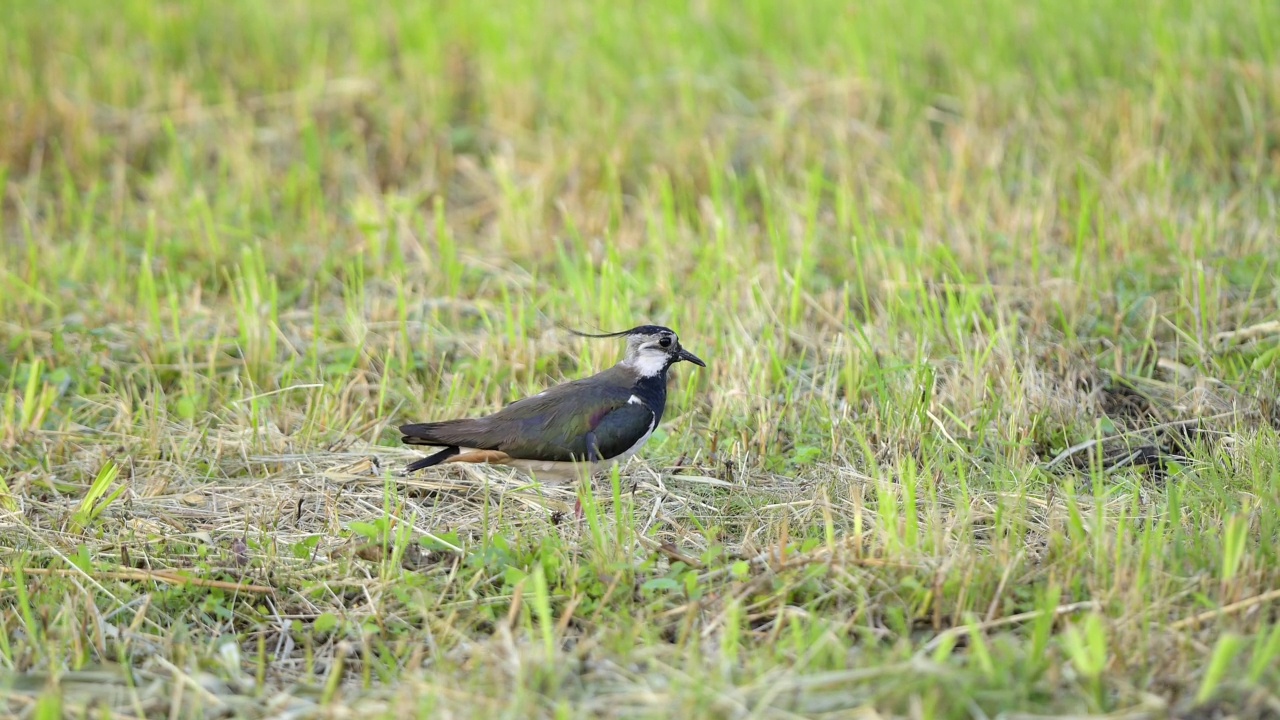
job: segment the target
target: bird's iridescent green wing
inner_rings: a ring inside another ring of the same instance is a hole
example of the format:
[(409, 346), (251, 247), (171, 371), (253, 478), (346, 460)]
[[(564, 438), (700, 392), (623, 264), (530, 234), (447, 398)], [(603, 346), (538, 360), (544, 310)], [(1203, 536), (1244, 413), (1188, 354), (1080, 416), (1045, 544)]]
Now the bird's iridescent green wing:
[(647, 405), (639, 403), (629, 403), (605, 415), (592, 431), (599, 459), (608, 459), (626, 452), (649, 434), (656, 426), (656, 415)]

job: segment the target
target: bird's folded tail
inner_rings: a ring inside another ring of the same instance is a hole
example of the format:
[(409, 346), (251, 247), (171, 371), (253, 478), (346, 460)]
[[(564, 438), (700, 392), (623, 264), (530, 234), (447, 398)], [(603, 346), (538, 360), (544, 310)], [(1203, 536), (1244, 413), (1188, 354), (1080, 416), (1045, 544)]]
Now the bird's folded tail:
[[(448, 462), (487, 462), (497, 460), (496, 454), (506, 458), (505, 453), (494, 453), (489, 442), (485, 440), (472, 420), (461, 420), (427, 423), (419, 423), (403, 425), (398, 428), (403, 435), (401, 439), (404, 444), (411, 445), (441, 446), (445, 448), (438, 452), (410, 463), (405, 469), (406, 473)], [(470, 452), (460, 455), (462, 447), (478, 449), (482, 452)]]
[(398, 426), (399, 431), (403, 434), (402, 443), (414, 445), (432, 445), (440, 446), (456, 444), (440, 436), (441, 431), (447, 431), (447, 423), (416, 423)]
[(408, 424), (398, 427), (403, 436), (401, 439), (403, 443), (411, 445), (457, 446), (485, 447), (489, 445), (484, 438), (483, 428), (472, 419)]
[(406, 473), (411, 473), (421, 469), (437, 465), (460, 453), (460, 448), (456, 446), (451, 446), (431, 455), (414, 461), (407, 465), (404, 471)]

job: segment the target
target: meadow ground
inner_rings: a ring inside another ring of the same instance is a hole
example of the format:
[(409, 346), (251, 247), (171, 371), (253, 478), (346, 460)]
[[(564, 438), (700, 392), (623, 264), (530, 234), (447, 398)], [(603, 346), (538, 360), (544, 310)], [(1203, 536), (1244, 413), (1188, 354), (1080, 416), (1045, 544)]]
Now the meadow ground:
[[(0, 30), (0, 704), (15, 716), (377, 717), (417, 710), (432, 717), (1280, 717), (1280, 445), (1277, 370), (1280, 360), (1280, 3), (1251, 0), (1040, 0), (560, 3), (33, 1), (7, 4)], [(590, 489), (583, 524), (571, 521), (572, 493), (496, 468), (397, 473), (417, 453), (399, 446), (396, 424), (487, 412), (547, 384), (595, 372), (618, 359), (618, 342), (575, 339), (556, 325), (615, 331), (644, 321), (671, 325), (709, 368), (677, 367), (666, 420), (642, 456)]]

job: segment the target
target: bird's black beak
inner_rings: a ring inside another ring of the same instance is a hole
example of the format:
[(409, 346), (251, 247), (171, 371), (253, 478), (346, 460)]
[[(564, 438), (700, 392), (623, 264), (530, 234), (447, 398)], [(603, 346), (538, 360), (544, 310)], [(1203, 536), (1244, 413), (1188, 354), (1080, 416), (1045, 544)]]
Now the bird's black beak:
[(688, 361), (697, 365), (705, 368), (706, 364), (698, 357), (682, 347), (678, 351), (677, 356), (678, 360)]

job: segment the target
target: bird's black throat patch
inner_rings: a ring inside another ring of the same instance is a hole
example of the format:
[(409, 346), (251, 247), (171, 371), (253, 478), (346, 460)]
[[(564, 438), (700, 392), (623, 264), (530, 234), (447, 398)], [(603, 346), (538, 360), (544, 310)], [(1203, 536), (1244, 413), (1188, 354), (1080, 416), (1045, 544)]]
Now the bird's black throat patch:
[(631, 392), (655, 413), (655, 425), (661, 421), (666, 402), (667, 386), (667, 372), (663, 372), (649, 377), (639, 377)]

